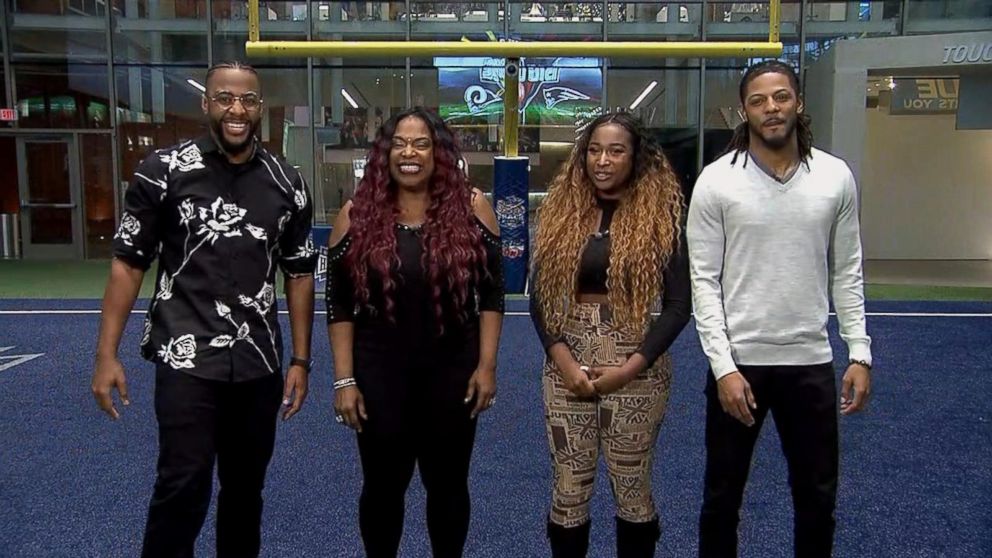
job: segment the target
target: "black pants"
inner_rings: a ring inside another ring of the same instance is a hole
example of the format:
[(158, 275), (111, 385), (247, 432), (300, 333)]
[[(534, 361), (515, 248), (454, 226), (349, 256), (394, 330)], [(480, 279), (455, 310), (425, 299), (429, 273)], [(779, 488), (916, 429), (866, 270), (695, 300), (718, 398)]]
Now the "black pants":
[(833, 366), (828, 364), (807, 366), (742, 366), (740, 370), (750, 384), (758, 406), (752, 413), (756, 425), (747, 427), (723, 411), (718, 398), (715, 379), (710, 373), (706, 389), (707, 403), (706, 442), (707, 454), (703, 503), (700, 516), (699, 553), (700, 558), (736, 557), (739, 514), (755, 443), (767, 412), (771, 409), (788, 466), (794, 509), (794, 555), (799, 558), (831, 557), (835, 521), (834, 514), (838, 476), (838, 441), (837, 396)]
[(468, 381), (477, 364), (478, 351), (470, 349), (456, 354), (441, 352), (435, 357), (404, 362), (388, 352), (365, 350), (356, 343), (355, 377), (365, 400), (368, 417), (357, 439), (364, 477), (359, 506), (360, 529), (367, 556), (371, 558), (395, 558), (397, 554), (403, 527), (406, 491), (417, 465), (426, 493), (426, 518), (433, 554), (437, 558), (456, 558), (461, 556), (468, 532), (470, 513), (468, 474), (477, 421), (470, 419), (471, 405), (464, 402)]
[(277, 413), (281, 403), (282, 377), (277, 374), (256, 380), (234, 383), (205, 380), (160, 365), (156, 372), (155, 409), (159, 427), (159, 455), (154, 493), (150, 503), (142, 554), (142, 558), (193, 557), (195, 543), (210, 503), (215, 458), (220, 486), (217, 513), (217, 557), (256, 557), (259, 553), (263, 487), (266, 470), (273, 451)]

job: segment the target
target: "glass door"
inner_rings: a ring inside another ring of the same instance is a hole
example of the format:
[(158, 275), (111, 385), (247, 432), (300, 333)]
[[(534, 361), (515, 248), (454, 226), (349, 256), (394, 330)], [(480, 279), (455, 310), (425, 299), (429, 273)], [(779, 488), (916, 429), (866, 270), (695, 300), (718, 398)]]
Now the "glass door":
[(64, 135), (17, 137), (17, 157), (19, 169), (19, 187), (21, 202), (22, 257), (34, 259), (81, 259), (83, 254), (80, 183), (77, 147), (73, 135)]

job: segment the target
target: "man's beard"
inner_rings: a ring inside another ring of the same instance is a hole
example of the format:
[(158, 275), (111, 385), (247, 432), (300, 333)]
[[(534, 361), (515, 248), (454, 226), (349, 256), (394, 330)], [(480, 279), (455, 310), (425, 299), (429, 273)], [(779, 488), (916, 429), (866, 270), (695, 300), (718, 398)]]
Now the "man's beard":
[(237, 144), (232, 143), (227, 140), (223, 132), (223, 122), (220, 120), (212, 120), (210, 125), (215, 138), (224, 153), (231, 155), (239, 155), (243, 153), (252, 146), (256, 133), (260, 124), (258, 121), (249, 121), (249, 133), (244, 142)]
[(766, 147), (772, 150), (779, 150), (787, 146), (796, 134), (797, 120), (795, 117), (791, 122), (787, 121), (783, 124), (787, 127), (785, 133), (781, 135), (776, 135), (769, 138), (764, 135), (761, 128), (756, 129), (752, 126), (749, 133), (752, 139), (757, 139), (763, 143)]

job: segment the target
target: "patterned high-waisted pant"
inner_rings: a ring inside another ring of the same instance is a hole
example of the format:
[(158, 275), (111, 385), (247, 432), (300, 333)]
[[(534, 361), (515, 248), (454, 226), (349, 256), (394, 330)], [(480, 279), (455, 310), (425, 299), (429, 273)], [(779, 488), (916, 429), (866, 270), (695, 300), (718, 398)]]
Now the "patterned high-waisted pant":
[[(610, 394), (590, 399), (579, 398), (567, 390), (553, 362), (549, 357), (544, 365), (543, 390), (547, 429), (553, 464), (553, 494), (550, 521), (566, 527), (578, 526), (589, 520), (589, 501), (593, 494), (598, 456), (601, 448), (607, 466), (619, 517), (629, 522), (645, 522), (653, 520), (656, 514), (652, 497), (651, 480), (653, 450), (665, 411), (671, 383), (672, 370), (670, 357), (666, 352), (649, 368), (624, 387)], [(610, 324), (608, 305), (584, 303), (574, 306), (564, 326), (565, 340), (579, 364), (591, 366), (608, 366), (621, 364), (626, 356), (637, 349), (640, 340), (620, 331)]]

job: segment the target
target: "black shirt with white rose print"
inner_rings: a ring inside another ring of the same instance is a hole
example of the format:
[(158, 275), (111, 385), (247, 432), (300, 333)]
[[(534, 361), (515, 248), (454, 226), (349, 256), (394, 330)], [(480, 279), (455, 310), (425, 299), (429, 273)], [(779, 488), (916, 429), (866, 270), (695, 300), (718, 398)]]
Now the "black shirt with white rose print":
[(283, 355), (275, 292), (276, 265), (291, 276), (312, 274), (317, 260), (311, 236), (312, 203), (301, 173), (256, 143), (252, 157), (244, 164), (230, 164), (210, 135), (154, 152), (141, 163), (127, 191), (121, 223), (114, 241), (114, 256), (146, 271), (156, 256), (159, 260), (155, 294), (146, 317), (141, 344), (142, 357), (198, 377), (214, 380), (245, 381), (281, 372)]

